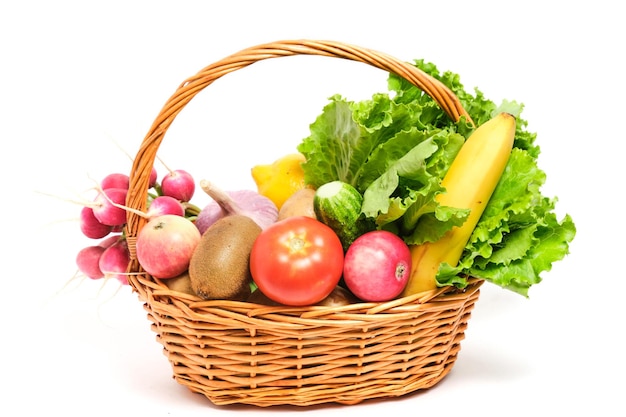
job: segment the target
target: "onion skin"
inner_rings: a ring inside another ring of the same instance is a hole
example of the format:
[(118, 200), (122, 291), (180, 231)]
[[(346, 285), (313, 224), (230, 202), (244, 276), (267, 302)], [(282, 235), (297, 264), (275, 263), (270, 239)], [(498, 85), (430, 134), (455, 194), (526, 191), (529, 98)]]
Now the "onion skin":
[(202, 209), (198, 215), (195, 221), (196, 226), (202, 235), (213, 223), (226, 216), (236, 214), (248, 216), (258, 224), (263, 230), (278, 220), (278, 210), (275, 204), (268, 198), (252, 190), (222, 191), (210, 182), (204, 180), (200, 182), (201, 187), (213, 200)]

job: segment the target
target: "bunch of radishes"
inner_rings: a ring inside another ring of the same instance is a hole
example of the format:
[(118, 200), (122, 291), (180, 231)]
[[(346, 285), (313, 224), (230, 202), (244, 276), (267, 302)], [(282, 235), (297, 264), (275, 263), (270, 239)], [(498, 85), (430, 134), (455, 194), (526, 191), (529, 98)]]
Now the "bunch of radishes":
[[(148, 196), (148, 213), (141, 213), (125, 206), (129, 185), (129, 176), (121, 173), (111, 173), (101, 180), (96, 188), (96, 195), (92, 202), (83, 206), (80, 213), (80, 229), (86, 237), (99, 241), (80, 250), (76, 257), (76, 263), (80, 272), (91, 279), (114, 278), (124, 285), (128, 284), (127, 273), (130, 256), (124, 233), (127, 215), (129, 210), (147, 218), (149, 222), (146, 228), (146, 236), (141, 245), (137, 244), (138, 258), (143, 267), (144, 263), (139, 257), (140, 252), (147, 257), (151, 250), (150, 239), (163, 239), (163, 234), (151, 237), (149, 232), (156, 227), (163, 228), (166, 221), (172, 227), (178, 231), (185, 233), (192, 229), (198, 232), (191, 220), (200, 212), (195, 206), (189, 203), (195, 192), (195, 180), (186, 170), (170, 170), (162, 179), (160, 185), (157, 181), (157, 171), (153, 168), (150, 179), (150, 192)], [(176, 266), (169, 262), (170, 273), (177, 273), (181, 268), (186, 269), (186, 265)], [(146, 260), (145, 265), (153, 266), (159, 258), (155, 260)], [(166, 235), (173, 239), (177, 239), (177, 232)], [(148, 271), (149, 273), (156, 272), (158, 276), (162, 271)], [(192, 231), (191, 242), (195, 238)], [(154, 223), (161, 221), (160, 225)]]

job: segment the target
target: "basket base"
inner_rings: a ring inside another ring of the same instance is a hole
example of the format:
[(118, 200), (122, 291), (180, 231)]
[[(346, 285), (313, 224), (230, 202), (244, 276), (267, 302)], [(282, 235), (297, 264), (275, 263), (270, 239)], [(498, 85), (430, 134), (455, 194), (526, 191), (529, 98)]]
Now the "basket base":
[(472, 310), (479, 295), (480, 280), (474, 280), (463, 290), (449, 290), (423, 303), (416, 301), (396, 304), (381, 311), (379, 304), (352, 305), (328, 309), (306, 309), (220, 301), (192, 302), (172, 296), (153, 298), (145, 304), (155, 332), (172, 367), (174, 379), (194, 392), (203, 395), (216, 405), (246, 404), (262, 407), (278, 405), (309, 406), (327, 403), (357, 404), (367, 399), (397, 397), (433, 387), (450, 372), (458, 356)]
[(310, 406), (328, 403), (351, 405), (370, 399), (396, 397), (433, 387), (449, 373), (457, 359), (469, 320), (483, 281), (474, 279), (464, 290), (444, 290), (428, 300), (407, 298), (387, 305), (365, 303), (331, 308), (270, 306), (222, 300), (199, 301), (167, 292), (154, 291), (146, 300), (144, 307), (172, 368), (175, 380), (195, 393), (202, 394), (216, 405), (244, 404), (265, 407), (279, 405)]
[(436, 385), (444, 379), (452, 369), (456, 358), (455, 354), (443, 367), (440, 372), (435, 372), (431, 375), (419, 375), (404, 381), (390, 381), (385, 385), (381, 385), (379, 381), (334, 389), (326, 386), (309, 387), (285, 389), (267, 388), (243, 389), (236, 392), (230, 390), (224, 392), (214, 391), (207, 391), (207, 385), (195, 382), (180, 376), (173, 377), (180, 384), (187, 387), (193, 393), (204, 396), (214, 405), (221, 406), (243, 405), (261, 407), (279, 407), (284, 406), (311, 407), (326, 404), (353, 405), (372, 400), (388, 400), (426, 391)]

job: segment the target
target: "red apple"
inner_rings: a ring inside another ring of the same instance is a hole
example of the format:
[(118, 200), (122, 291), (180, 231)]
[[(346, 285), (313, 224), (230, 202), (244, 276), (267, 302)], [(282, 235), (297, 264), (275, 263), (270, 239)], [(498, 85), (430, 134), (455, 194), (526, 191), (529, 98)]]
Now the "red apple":
[(167, 214), (153, 218), (140, 230), (137, 236), (136, 247), (137, 259), (146, 272), (155, 277), (162, 279), (173, 278), (187, 271), (191, 257), (202, 236), (198, 229), (189, 219), (176, 215)]

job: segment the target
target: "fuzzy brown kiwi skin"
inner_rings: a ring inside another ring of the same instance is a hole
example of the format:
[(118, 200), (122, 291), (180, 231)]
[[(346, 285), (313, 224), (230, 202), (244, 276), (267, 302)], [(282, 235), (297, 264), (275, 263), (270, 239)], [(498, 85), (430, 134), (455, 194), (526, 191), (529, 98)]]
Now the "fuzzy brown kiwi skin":
[(180, 275), (176, 277), (167, 279), (163, 281), (168, 288), (173, 291), (179, 292), (191, 295), (197, 295), (191, 286), (190, 276), (188, 271), (186, 271)]
[(247, 299), (250, 294), (250, 284), (252, 280), (249, 265), (250, 253), (254, 242), (262, 229), (249, 217), (242, 215), (229, 215), (218, 220), (205, 231), (190, 260), (189, 272), (192, 288), (199, 297), (208, 300), (233, 300), (242, 301)]

